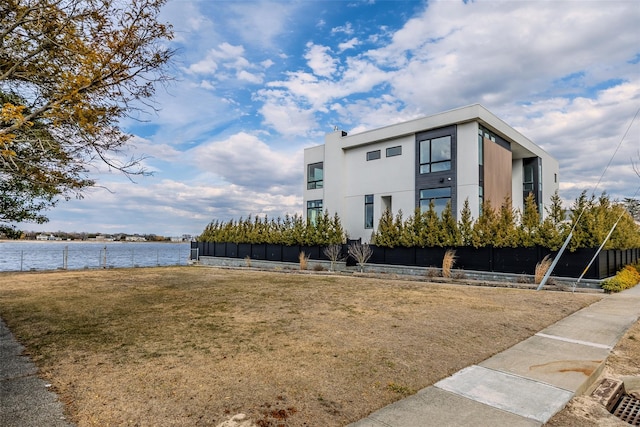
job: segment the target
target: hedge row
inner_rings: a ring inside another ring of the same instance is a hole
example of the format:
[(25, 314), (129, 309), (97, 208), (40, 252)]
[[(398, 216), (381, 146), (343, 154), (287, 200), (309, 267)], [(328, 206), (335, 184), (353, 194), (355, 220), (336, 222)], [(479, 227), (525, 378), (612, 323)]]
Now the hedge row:
[[(390, 211), (383, 214), (376, 230), (371, 237), (371, 243), (381, 247), (447, 247), (470, 246), (477, 248), (490, 246), (499, 248), (540, 246), (555, 251), (561, 247), (570, 230), (575, 229), (568, 249), (574, 251), (579, 248), (595, 248), (600, 246), (614, 224), (619, 223), (603, 249), (631, 249), (640, 247), (640, 229), (623, 205), (611, 202), (606, 193), (598, 198), (588, 198), (585, 191), (574, 202), (570, 216), (566, 219), (560, 198), (557, 193), (551, 198), (551, 203), (546, 209), (546, 217), (542, 222), (532, 194), (525, 201), (524, 211), (513, 210), (509, 198), (496, 210), (488, 200), (483, 204), (481, 213), (477, 219), (472, 218), (468, 202), (466, 200), (457, 222), (448, 205), (440, 216), (436, 214), (433, 203), (425, 213), (418, 209), (405, 220), (401, 210), (394, 216)], [(336, 213), (332, 218), (327, 211), (313, 223), (297, 215), (274, 219), (255, 217), (226, 222), (214, 221), (208, 225), (197, 240), (204, 242), (218, 242), (295, 245), (328, 245), (345, 243), (347, 236)]]
[(223, 222), (215, 221), (209, 224), (198, 238), (198, 241), (207, 242), (222, 242), (262, 244), (299, 245), (313, 246), (318, 245), (343, 244), (345, 237), (345, 232), (337, 214), (331, 218), (326, 210), (323, 215), (318, 217), (317, 222), (306, 221), (300, 216), (296, 215), (292, 216), (286, 215), (283, 221), (281, 218), (273, 219), (259, 217), (242, 219), (235, 221)]
[(622, 205), (611, 202), (606, 194), (597, 199), (593, 197), (588, 199), (584, 191), (574, 202), (570, 216), (567, 221), (558, 193), (551, 197), (551, 203), (546, 209), (546, 217), (542, 222), (532, 193), (525, 200), (524, 212), (512, 209), (510, 200), (506, 199), (500, 207), (495, 210), (489, 201), (484, 201), (479, 219), (472, 218), (468, 202), (465, 201), (459, 221), (455, 220), (448, 205), (440, 216), (435, 213), (433, 203), (425, 213), (418, 209), (404, 221), (402, 210), (394, 216), (388, 211), (382, 217), (376, 231), (372, 236), (372, 243), (385, 247), (440, 247), (471, 246), (476, 248), (492, 246), (496, 248), (541, 246), (555, 251), (559, 249), (576, 223), (569, 249), (573, 251), (579, 248), (594, 248), (600, 246), (614, 224), (618, 223), (604, 249), (628, 249), (640, 247), (640, 228)]

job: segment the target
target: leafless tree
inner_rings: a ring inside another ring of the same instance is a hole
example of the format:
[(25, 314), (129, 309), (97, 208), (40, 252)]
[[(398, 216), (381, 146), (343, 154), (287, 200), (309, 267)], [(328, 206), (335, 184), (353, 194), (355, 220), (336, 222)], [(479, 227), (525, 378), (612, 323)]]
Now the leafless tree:
[(362, 272), (364, 271), (364, 267), (367, 262), (371, 257), (373, 253), (373, 251), (368, 243), (353, 242), (355, 243), (350, 244), (348, 248), (348, 254), (354, 258), (357, 262), (360, 267), (360, 271)]
[(330, 260), (331, 264), (330, 271), (334, 271), (334, 267), (337, 262), (343, 260), (342, 253), (342, 245), (336, 244), (326, 246), (323, 250), (324, 255)]

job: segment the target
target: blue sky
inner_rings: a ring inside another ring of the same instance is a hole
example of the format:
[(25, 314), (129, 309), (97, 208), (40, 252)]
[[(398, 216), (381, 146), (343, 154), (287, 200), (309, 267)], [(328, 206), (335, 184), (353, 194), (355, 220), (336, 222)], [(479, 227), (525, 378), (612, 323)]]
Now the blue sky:
[[(170, 46), (178, 50), (169, 72), (176, 80), (157, 91), (155, 101), (160, 110), (123, 123), (123, 127), (134, 135), (129, 156), (147, 156), (143, 164), (155, 174), (132, 181), (97, 164), (92, 173), (101, 186), (87, 192), (83, 200), (63, 201), (50, 212), (49, 224), (17, 224), (24, 230), (150, 233), (164, 235), (199, 234), (212, 219), (226, 220), (258, 214), (272, 217), (302, 212), (303, 148), (323, 143), (324, 134), (337, 126), (351, 134), (479, 102), (560, 160), (560, 196), (569, 203), (583, 190), (592, 191), (640, 107), (640, 1), (453, 1), (221, 1), (169, 0), (160, 19), (174, 25), (175, 37)], [(633, 196), (640, 183), (631, 162), (640, 162), (640, 117), (632, 125), (596, 191), (619, 199)]]

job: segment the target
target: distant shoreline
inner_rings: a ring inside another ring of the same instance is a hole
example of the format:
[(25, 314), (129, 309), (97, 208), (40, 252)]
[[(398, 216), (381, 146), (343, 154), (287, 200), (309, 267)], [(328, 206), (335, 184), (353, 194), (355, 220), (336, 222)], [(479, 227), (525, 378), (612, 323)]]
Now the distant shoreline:
[(93, 243), (104, 244), (111, 243), (115, 244), (120, 243), (126, 244), (139, 243), (152, 243), (181, 244), (190, 243), (190, 241), (183, 241), (179, 242), (171, 241), (139, 241), (107, 240), (29, 240), (21, 239), (17, 240), (7, 239), (0, 239), (0, 243), (49, 243), (53, 244), (68, 243)]

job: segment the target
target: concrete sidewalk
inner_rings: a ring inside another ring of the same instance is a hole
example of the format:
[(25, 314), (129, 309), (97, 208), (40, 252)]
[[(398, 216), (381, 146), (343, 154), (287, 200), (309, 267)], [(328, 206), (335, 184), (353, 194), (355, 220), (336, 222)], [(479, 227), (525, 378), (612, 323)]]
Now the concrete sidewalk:
[(589, 388), (602, 372), (607, 357), (616, 344), (640, 316), (640, 285), (620, 293), (610, 295), (543, 330), (532, 337), (477, 365), (470, 366), (407, 398), (376, 411), (364, 419), (350, 425), (350, 427), (360, 427), (491, 426), (541, 426), (560, 410), (575, 396), (581, 394)]
[(22, 355), (24, 348), (15, 339), (2, 320), (0, 318), (0, 425), (4, 427), (69, 427), (73, 426), (63, 417), (63, 407), (55, 394), (49, 391), (46, 383), (37, 376), (37, 369), (27, 356)]

